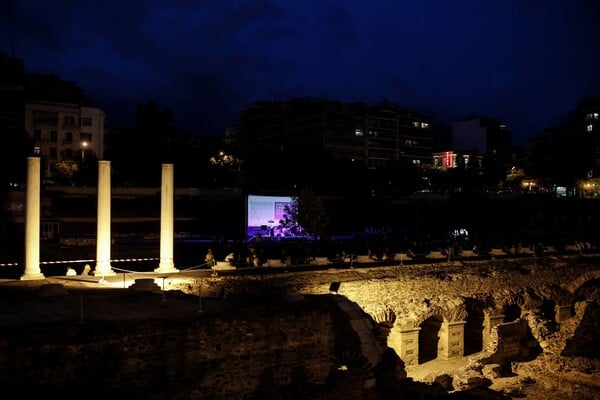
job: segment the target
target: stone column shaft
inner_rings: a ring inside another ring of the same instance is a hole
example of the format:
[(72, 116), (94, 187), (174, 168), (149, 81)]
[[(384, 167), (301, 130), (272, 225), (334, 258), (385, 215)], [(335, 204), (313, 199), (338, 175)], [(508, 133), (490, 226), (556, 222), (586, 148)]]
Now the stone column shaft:
[(96, 248), (96, 266), (93, 274), (96, 276), (111, 276), (116, 274), (112, 269), (110, 264), (111, 254), (111, 198), (110, 161), (102, 160), (98, 160), (98, 172), (97, 195), (98, 199), (97, 208), (97, 225)]
[(24, 273), (21, 277), (22, 280), (44, 279), (44, 275), (41, 273), (40, 264), (40, 194), (40, 157), (27, 157), (27, 181), (25, 211), (25, 266)]
[(161, 194), (161, 209), (160, 232), (160, 257), (159, 268), (155, 269), (155, 272), (174, 272), (178, 271), (174, 266), (173, 256), (174, 238), (174, 215), (173, 211), (174, 207), (174, 164), (162, 164), (162, 171)]

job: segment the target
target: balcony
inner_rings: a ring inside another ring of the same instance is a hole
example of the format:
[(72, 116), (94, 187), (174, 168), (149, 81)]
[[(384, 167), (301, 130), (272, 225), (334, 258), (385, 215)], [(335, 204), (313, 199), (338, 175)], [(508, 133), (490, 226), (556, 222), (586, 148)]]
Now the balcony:
[(42, 118), (38, 119), (34, 119), (33, 124), (37, 127), (45, 126), (48, 127), (57, 127), (58, 125), (58, 119), (56, 118)]
[(67, 129), (78, 130), (80, 129), (80, 125), (73, 122), (65, 122), (62, 124), (62, 128)]

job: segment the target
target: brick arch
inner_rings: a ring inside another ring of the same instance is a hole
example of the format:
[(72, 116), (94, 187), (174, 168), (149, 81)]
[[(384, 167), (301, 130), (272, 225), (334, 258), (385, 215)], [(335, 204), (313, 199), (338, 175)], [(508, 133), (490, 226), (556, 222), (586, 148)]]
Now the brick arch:
[(492, 302), (497, 310), (504, 310), (508, 306), (513, 305), (517, 305), (521, 307), (525, 304), (525, 300), (526, 294), (521, 290), (512, 289), (496, 292), (497, 291), (492, 292), (493, 299)]
[(422, 312), (416, 316), (414, 323), (414, 327), (418, 327), (421, 323), (430, 318), (437, 318), (443, 321), (450, 322), (459, 321), (463, 321), (467, 318), (467, 314), (466, 304), (464, 298), (457, 296), (452, 298), (440, 299), (434, 303), (429, 302), (427, 307), (421, 310)]
[(424, 322), (429, 319), (438, 319), (441, 321), (448, 321), (445, 317), (445, 312), (444, 308), (438, 305), (431, 305), (420, 313), (421, 314), (416, 315), (413, 321), (413, 327), (419, 327)]
[(369, 313), (375, 322), (379, 324), (389, 324), (391, 327), (395, 323), (396, 319), (396, 313), (394, 309), (393, 310), (391, 306), (387, 305), (379, 309)]
[[(599, 293), (600, 289), (600, 278), (594, 278), (582, 283), (573, 294), (573, 302), (584, 299), (590, 301), (596, 300), (600, 297)], [(589, 289), (593, 289), (590, 295)]]
[(600, 270), (593, 270), (591, 271), (587, 271), (576, 278), (571, 282), (565, 285), (564, 284), (564, 288), (573, 294), (577, 293), (581, 287), (589, 281), (597, 280), (600, 279)]
[(569, 291), (565, 288), (559, 285), (551, 285), (549, 286), (544, 286), (540, 287), (535, 290), (536, 295), (542, 300), (542, 303), (549, 301), (553, 301), (559, 304), (568, 304), (572, 302), (573, 297), (573, 293)]
[(445, 307), (443, 309), (443, 315), (446, 321), (453, 322), (466, 320), (468, 315), (465, 298), (461, 296), (457, 296), (450, 299), (445, 303)]
[(397, 319), (396, 312), (393, 308), (388, 305), (386, 305), (373, 312), (368, 313), (376, 325), (375, 329), (376, 335), (378, 341), (385, 346), (388, 346), (389, 338), (390, 334), (394, 328), (394, 325)]

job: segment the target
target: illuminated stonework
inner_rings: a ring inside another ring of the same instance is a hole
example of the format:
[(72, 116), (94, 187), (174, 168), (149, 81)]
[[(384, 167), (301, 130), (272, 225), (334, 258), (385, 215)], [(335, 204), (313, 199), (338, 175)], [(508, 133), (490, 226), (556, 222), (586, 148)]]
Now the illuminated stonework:
[(44, 275), (41, 272), (39, 259), (40, 257), (40, 157), (28, 157), (27, 162), (26, 224), (25, 229), (25, 271), (20, 279), (43, 279)]
[(173, 211), (174, 193), (174, 164), (162, 164), (162, 171), (161, 204), (160, 235), (160, 257), (159, 268), (155, 269), (155, 272), (174, 272), (178, 271), (174, 265), (173, 253), (174, 233), (174, 215)]
[(111, 200), (110, 161), (102, 160), (98, 160), (98, 186), (97, 227), (96, 250), (96, 266), (93, 275), (103, 277), (117, 274), (112, 269), (110, 264), (111, 250)]

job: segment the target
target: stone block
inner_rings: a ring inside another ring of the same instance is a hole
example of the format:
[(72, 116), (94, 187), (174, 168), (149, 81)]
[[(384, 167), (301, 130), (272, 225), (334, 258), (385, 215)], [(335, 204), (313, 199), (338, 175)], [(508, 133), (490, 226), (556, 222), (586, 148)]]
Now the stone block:
[(68, 290), (61, 284), (43, 284), (40, 288), (38, 294), (38, 298), (46, 298), (57, 297), (68, 296), (69, 294)]
[(156, 284), (152, 278), (142, 278), (134, 280), (136, 281), (128, 289), (136, 292), (161, 292), (161, 288)]

